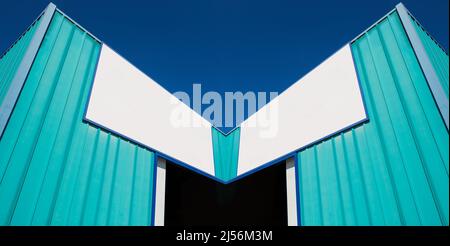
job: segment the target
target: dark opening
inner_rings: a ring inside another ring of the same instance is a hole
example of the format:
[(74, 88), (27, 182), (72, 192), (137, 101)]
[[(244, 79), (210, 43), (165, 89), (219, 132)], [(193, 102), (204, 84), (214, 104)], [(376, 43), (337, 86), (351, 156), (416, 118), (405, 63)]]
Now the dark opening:
[(248, 225), (283, 226), (287, 225), (286, 171), (286, 167), (284, 162), (259, 171), (235, 182), (225, 185), (192, 171), (169, 162), (167, 162), (166, 171), (165, 225), (170, 226), (201, 225)]

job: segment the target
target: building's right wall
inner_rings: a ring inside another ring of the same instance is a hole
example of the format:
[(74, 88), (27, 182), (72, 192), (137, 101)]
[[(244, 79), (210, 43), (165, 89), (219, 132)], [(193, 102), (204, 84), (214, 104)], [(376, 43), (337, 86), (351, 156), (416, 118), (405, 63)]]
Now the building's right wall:
[[(353, 129), (297, 153), (297, 168), (300, 211), (299, 224), (304, 225), (449, 225), (449, 135), (446, 127), (398, 14), (394, 11), (352, 43), (352, 50), (368, 115), (370, 121)], [(446, 87), (448, 101), (448, 55), (426, 49), (429, 52), (439, 53), (434, 59), (440, 69), (446, 78)]]

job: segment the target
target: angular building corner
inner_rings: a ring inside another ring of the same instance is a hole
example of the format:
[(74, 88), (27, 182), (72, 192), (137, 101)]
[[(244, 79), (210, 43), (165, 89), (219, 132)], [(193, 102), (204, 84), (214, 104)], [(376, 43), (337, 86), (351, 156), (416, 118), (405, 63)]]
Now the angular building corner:
[[(404, 27), (404, 22), (413, 22), (412, 17), (399, 15), (403, 11), (407, 11), (400, 5), (352, 42), (351, 46), (369, 118), (368, 122), (298, 153), (297, 158), (299, 197), (302, 225), (448, 225), (449, 214), (449, 179), (448, 175), (449, 147), (448, 129), (444, 119), (449, 116), (440, 110), (439, 104), (448, 105), (448, 56), (423, 30), (421, 42), (426, 42), (429, 50), (426, 55), (434, 57), (433, 68), (439, 70), (441, 75), (438, 79), (430, 81), (415, 49), (411, 44), (410, 35)], [(431, 88), (433, 83), (445, 88), (445, 98), (438, 99)]]
[[(7, 125), (0, 140), (0, 224), (5, 225), (151, 225), (153, 220), (155, 165), (155, 154), (83, 122), (84, 110), (95, 71), (100, 49), (102, 44), (51, 4), (43, 14), (1, 59), (2, 117), (6, 117), (3, 113), (3, 104), (8, 103), (14, 105), (14, 109), (7, 119)], [(10, 93), (17, 77), (23, 78), (16, 102), (6, 102), (15, 98), (2, 96)], [(23, 71), (20, 66), (27, 62), (31, 62), (29, 70)], [(31, 56), (27, 56), (33, 45), (37, 45), (38, 49)], [(37, 40), (35, 35), (45, 35)], [(51, 21), (43, 22), (49, 16)]]
[[(164, 225), (165, 158), (177, 162), (163, 153), (86, 120), (86, 114), (103, 43), (68, 17), (51, 3), (31, 26), (0, 58), (0, 225)], [(289, 225), (449, 225), (449, 146), (448, 123), (449, 62), (448, 55), (407, 10), (400, 4), (388, 14), (352, 41), (349, 45), (368, 119), (288, 154), (277, 160), (288, 160), (286, 172)], [(213, 159), (213, 164), (204, 175), (226, 181), (234, 180), (238, 175), (243, 128), (227, 137), (210, 127), (205, 128), (211, 144), (207, 159)]]

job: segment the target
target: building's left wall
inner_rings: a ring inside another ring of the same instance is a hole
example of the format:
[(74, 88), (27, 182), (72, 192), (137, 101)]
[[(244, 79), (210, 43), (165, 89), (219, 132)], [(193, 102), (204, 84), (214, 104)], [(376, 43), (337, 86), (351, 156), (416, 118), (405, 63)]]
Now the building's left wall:
[[(56, 10), (44, 37), (0, 140), (0, 225), (153, 225), (155, 158), (154, 153), (83, 122), (83, 116), (101, 47), (101, 43)], [(33, 26), (0, 61), (0, 75), (5, 76), (16, 71), (7, 62), (10, 56), (26, 48), (26, 42), (33, 34)], [(1, 90), (8, 85), (8, 80), (1, 80)]]
[(26, 31), (5, 53), (0, 56), (0, 105), (4, 100), (7, 92), (10, 87), (13, 80), (14, 76), (17, 71), (26, 52), (27, 48), (30, 43), (35, 32), (40, 23), (41, 18), (40, 18), (30, 26)]

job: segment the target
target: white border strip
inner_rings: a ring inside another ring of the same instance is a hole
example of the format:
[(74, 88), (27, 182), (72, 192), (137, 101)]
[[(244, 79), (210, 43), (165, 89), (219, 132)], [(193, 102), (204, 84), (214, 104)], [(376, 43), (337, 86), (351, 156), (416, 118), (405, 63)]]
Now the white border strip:
[(297, 195), (296, 188), (297, 190), (296, 184), (295, 158), (289, 158), (286, 162), (286, 187), (287, 203), (288, 225), (289, 226), (298, 226), (297, 215)]
[(162, 158), (158, 157), (157, 160), (156, 186), (155, 189), (156, 195), (155, 195), (154, 224), (156, 226), (164, 226), (165, 204), (165, 199), (166, 177), (166, 161)]

